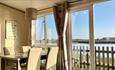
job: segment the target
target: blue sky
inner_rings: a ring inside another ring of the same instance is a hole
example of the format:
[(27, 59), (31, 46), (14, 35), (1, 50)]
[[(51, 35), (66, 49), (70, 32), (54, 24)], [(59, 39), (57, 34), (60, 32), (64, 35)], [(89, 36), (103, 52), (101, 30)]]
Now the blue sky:
[(81, 38), (83, 39), (86, 38), (84, 39), (88, 38), (89, 31), (88, 30), (89, 27), (88, 22), (89, 24), (88, 10), (84, 10), (84, 11), (73, 12), (71, 16), (72, 24), (72, 38), (75, 39), (81, 39)]
[[(115, 27), (115, 0), (113, 0), (108, 2), (97, 4), (94, 5), (94, 25), (95, 39), (97, 38), (110, 37), (115, 37), (115, 31), (114, 33)], [(88, 10), (82, 10), (84, 11), (73, 12), (71, 17), (72, 19), (72, 38), (74, 39), (78, 38), (76, 39), (88, 39), (89, 37), (89, 15)]]
[(115, 27), (115, 0), (113, 0), (108, 2), (97, 4), (94, 6), (94, 19), (95, 33), (95, 38), (110, 37), (115, 37), (115, 31), (114, 33)]
[[(114, 33), (115, 27), (115, 0), (113, 0), (108, 2), (96, 4), (94, 6), (94, 24), (95, 40), (96, 38), (111, 37), (115, 37), (115, 31)], [(71, 14), (72, 26), (72, 38), (75, 39), (88, 39), (89, 37), (89, 15), (88, 10), (85, 10), (81, 11), (74, 12)], [(48, 39), (54, 39), (56, 38), (57, 40), (57, 33), (56, 31), (54, 18), (53, 14), (50, 14), (46, 16), (47, 31)], [(37, 28), (36, 31), (36, 36), (37, 40), (39, 39), (43, 39), (43, 34), (44, 36), (43, 29), (43, 20), (44, 18), (42, 17), (38, 17), (36, 27)]]

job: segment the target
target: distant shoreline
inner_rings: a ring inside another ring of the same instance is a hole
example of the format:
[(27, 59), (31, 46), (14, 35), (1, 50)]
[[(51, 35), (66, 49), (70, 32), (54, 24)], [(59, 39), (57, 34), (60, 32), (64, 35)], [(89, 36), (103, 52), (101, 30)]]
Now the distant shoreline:
[[(98, 44), (115, 44), (115, 40), (95, 40), (95, 43)], [(89, 40), (85, 39), (73, 39), (73, 41), (71, 42), (76, 43), (89, 43)]]

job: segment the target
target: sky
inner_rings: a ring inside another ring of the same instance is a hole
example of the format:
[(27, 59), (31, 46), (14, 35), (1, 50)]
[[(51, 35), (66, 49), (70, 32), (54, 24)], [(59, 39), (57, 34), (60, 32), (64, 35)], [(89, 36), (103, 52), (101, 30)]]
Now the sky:
[(111, 0), (113, 1), (106, 2), (101, 4), (101, 3), (94, 6), (94, 19), (95, 33), (95, 38), (108, 37), (115, 37), (115, 31), (114, 33), (115, 27), (115, 0)]
[[(115, 27), (115, 0), (113, 0), (108, 2), (96, 4), (94, 6), (94, 35), (95, 39), (99, 38), (108, 37), (115, 37), (115, 31), (114, 33)], [(71, 16), (72, 20), (72, 38), (75, 39), (89, 39), (89, 15), (88, 10), (81, 10), (83, 11), (73, 12)]]
[[(115, 27), (115, 0), (111, 0), (113, 1), (104, 2), (104, 3), (95, 4), (94, 7), (94, 35), (95, 39), (99, 38), (108, 37), (115, 37), (115, 31), (114, 33)], [(71, 14), (71, 19), (72, 21), (71, 20), (72, 26), (72, 38), (75, 39), (89, 39), (89, 14), (88, 10), (81, 10), (83, 11), (79, 11), (73, 12)], [(57, 39), (57, 34), (55, 26), (55, 22), (53, 14), (50, 14), (46, 16), (47, 31), (48, 39)], [(45, 18), (41, 17), (39, 17), (37, 18), (36, 31), (36, 39), (39, 40), (39, 39), (43, 39), (43, 34), (44, 36), (43, 29), (43, 19)]]
[(72, 38), (75, 39), (83, 39), (86, 38), (84, 39), (88, 38), (89, 30), (88, 32), (89, 24), (88, 26), (89, 21), (88, 10), (84, 10), (84, 11), (73, 12), (71, 16), (72, 24)]

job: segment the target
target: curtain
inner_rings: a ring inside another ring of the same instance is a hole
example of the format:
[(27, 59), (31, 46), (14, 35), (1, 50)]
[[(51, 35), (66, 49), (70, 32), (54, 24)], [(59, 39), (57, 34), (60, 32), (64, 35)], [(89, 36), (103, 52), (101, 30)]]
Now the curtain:
[(56, 66), (57, 70), (68, 70), (66, 54), (67, 53), (66, 50), (66, 44), (65, 39), (66, 41), (65, 37), (66, 39), (65, 35), (67, 23), (68, 15), (68, 3), (66, 2), (60, 5), (54, 6), (53, 10), (54, 8), (54, 15), (56, 26), (58, 37), (58, 42), (59, 50), (57, 62), (57, 68)]
[(25, 27), (27, 31), (27, 41), (28, 41), (27, 45), (31, 45), (31, 28), (32, 20), (36, 20), (37, 16), (37, 10), (33, 8), (27, 8), (25, 14), (26, 24), (29, 26), (25, 26)]
[[(66, 38), (67, 48), (68, 60), (68, 70), (72, 70), (72, 65), (73, 67), (72, 62), (72, 34), (71, 30), (72, 32), (71, 28), (71, 24), (70, 17), (69, 18), (67, 28), (66, 34)], [(69, 14), (69, 16), (70, 16), (70, 15)]]

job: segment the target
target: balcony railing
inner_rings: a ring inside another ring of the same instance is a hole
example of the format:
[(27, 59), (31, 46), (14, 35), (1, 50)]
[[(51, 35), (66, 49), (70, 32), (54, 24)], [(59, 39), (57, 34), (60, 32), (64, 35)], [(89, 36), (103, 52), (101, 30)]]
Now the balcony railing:
[[(96, 65), (95, 69), (98, 70), (115, 70), (115, 47), (114, 49), (115, 45), (115, 44), (95, 44), (95, 59), (96, 57), (95, 61), (95, 65)], [(90, 55), (89, 50), (90, 52), (89, 44), (87, 43), (77, 43), (75, 44), (74, 42), (73, 47), (73, 68), (76, 70), (83, 70), (81, 69), (85, 70), (89, 70), (90, 64)]]

